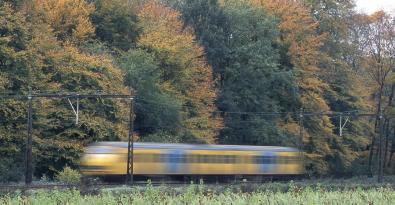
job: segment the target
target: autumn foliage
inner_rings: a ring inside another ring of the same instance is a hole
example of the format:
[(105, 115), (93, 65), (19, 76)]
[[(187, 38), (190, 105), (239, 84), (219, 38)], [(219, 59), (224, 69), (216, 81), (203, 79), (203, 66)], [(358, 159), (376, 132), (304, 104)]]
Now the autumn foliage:
[[(100, 91), (110, 93), (133, 93), (134, 133), (136, 141), (179, 143), (239, 144), (298, 147), (304, 151), (304, 162), (309, 175), (351, 175), (373, 173), (376, 156), (380, 156), (386, 172), (394, 172), (395, 139), (393, 118), (395, 89), (393, 70), (395, 63), (395, 44), (394, 17), (382, 11), (369, 15), (355, 12), (353, 0), (179, 0), (175, 1), (149, 0), (6, 0), (0, 2), (0, 95), (26, 95), (30, 89), (34, 92), (73, 92), (88, 93)], [(129, 102), (106, 99), (80, 99), (80, 120), (77, 126), (68, 100), (42, 98), (33, 101), (33, 152), (35, 175), (40, 178), (43, 174), (52, 177), (66, 166), (76, 168), (84, 146), (94, 141), (121, 141), (127, 139)], [(23, 169), (26, 129), (26, 100), (0, 98), (0, 181), (16, 181), (21, 179)], [(337, 114), (343, 112), (349, 114), (349, 119), (340, 132), (339, 126), (342, 122)], [(383, 114), (382, 128), (378, 117), (361, 117), (360, 112)], [(300, 117), (300, 112), (311, 113)]]
[(195, 40), (193, 30), (189, 27), (184, 28), (179, 12), (159, 3), (155, 1), (150, 1), (139, 8), (138, 15), (141, 25), (144, 29), (138, 41), (138, 46), (151, 50), (160, 61), (161, 69), (161, 87), (164, 92), (170, 93), (181, 102), (183, 107), (182, 122), (183, 126), (187, 129), (194, 135), (204, 141), (211, 143), (215, 142), (217, 131), (221, 123), (220, 119), (214, 116), (215, 107), (214, 102), (216, 95), (211, 67), (206, 62), (203, 49)]

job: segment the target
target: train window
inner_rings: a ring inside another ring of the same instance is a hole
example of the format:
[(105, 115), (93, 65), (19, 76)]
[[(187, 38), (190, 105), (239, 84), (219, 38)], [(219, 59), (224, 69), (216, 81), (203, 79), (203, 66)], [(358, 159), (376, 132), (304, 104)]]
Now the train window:
[(226, 163), (224, 164), (228, 163), (228, 156), (227, 155), (223, 155), (222, 158), (222, 163)]
[(87, 153), (102, 154), (111, 154), (115, 152), (116, 151), (115, 149), (111, 147), (101, 146), (91, 146), (93, 147), (88, 147), (86, 150)]
[(208, 155), (203, 155), (203, 163), (208, 163), (209, 157)]
[(212, 163), (212, 155), (204, 155), (204, 163)]
[(183, 154), (178, 154), (177, 158), (179, 159), (177, 160), (179, 164), (180, 163), (185, 163), (186, 162), (185, 155)]
[(172, 163), (177, 163), (178, 162), (177, 159), (178, 159), (176, 154), (167, 154), (166, 158), (168, 159), (165, 161)]
[(191, 158), (191, 160), (192, 158), (191, 163), (198, 163), (199, 161), (199, 156), (197, 155), (192, 155)]
[(220, 158), (220, 163), (223, 163), (221, 164), (226, 163), (226, 159), (225, 155), (222, 155)]
[(224, 158), (224, 163), (227, 164), (229, 163), (229, 156), (226, 155), (222, 158)]
[(255, 156), (255, 160), (254, 160), (256, 164), (271, 164), (275, 163), (275, 161), (276, 157), (274, 156)]
[(133, 160), (135, 160), (137, 162), (142, 162), (146, 161), (147, 156), (142, 154), (136, 154)]
[(149, 154), (137, 153), (139, 154), (134, 154), (134, 159), (133, 157), (134, 162), (143, 163), (145, 163), (158, 162), (158, 158), (159, 158), (158, 154)]
[(280, 163), (286, 164), (291, 163), (296, 163), (300, 161), (300, 158), (297, 156), (283, 156), (279, 158), (278, 161)]
[(232, 155), (230, 157), (230, 163), (235, 163), (236, 161), (236, 156)]
[(167, 157), (168, 159), (167, 154), (158, 154), (158, 156), (159, 162), (163, 162), (162, 163), (167, 161)]
[[(140, 160), (141, 156), (138, 154), (134, 154), (133, 160), (135, 161), (133, 162), (140, 162)], [(128, 155), (125, 156), (128, 157)]]
[(153, 162), (157, 163), (162, 161), (162, 157), (164, 157), (160, 154), (152, 154), (151, 158), (152, 156), (152, 162)]
[(214, 155), (210, 156), (212, 161), (212, 163), (223, 163), (223, 155)]
[(212, 158), (212, 162), (215, 163), (219, 163), (219, 159), (218, 155), (213, 155)]
[(146, 159), (142, 159), (145, 160), (141, 162), (147, 162), (151, 163), (155, 162), (155, 154), (146, 154)]
[(196, 163), (197, 159), (196, 160), (196, 155), (190, 154), (186, 157), (188, 157), (188, 163)]
[(170, 154), (166, 154), (162, 157), (164, 157), (164, 161), (166, 162), (173, 163), (185, 163), (186, 159), (184, 154), (176, 154), (172, 153)]
[[(249, 160), (250, 156), (246, 156), (226, 155), (213, 155), (195, 154), (179, 155), (169, 154), (166, 161), (176, 163), (219, 163), (223, 164), (240, 163), (249, 163)], [(260, 163), (268, 161), (268, 159), (264, 160), (265, 159), (260, 159), (261, 156), (256, 156), (256, 157), (255, 161)]]
[(248, 164), (249, 162), (249, 158), (251, 157), (247, 156), (244, 156), (243, 159), (243, 163)]
[(185, 157), (188, 157), (184, 154), (182, 154), (179, 156), (180, 160), (179, 162), (182, 163), (186, 163), (187, 162), (187, 158)]
[(206, 163), (215, 163), (216, 157), (215, 155), (206, 155), (207, 159)]
[(188, 155), (187, 153), (186, 158), (187, 163), (194, 163), (194, 160), (193, 155), (189, 154)]
[(144, 161), (146, 157), (146, 155), (142, 154), (134, 154), (133, 160), (136, 162), (144, 162)]
[(237, 163), (239, 163), (243, 164), (247, 162), (246, 157), (247, 156), (244, 156), (240, 155), (242, 156), (237, 156), (236, 159)]
[(217, 155), (216, 159), (217, 157), (217, 163), (224, 163), (224, 159), (222, 155)]
[(236, 163), (242, 163), (243, 161), (243, 156), (236, 156)]
[(255, 163), (258, 164), (263, 164), (263, 156), (255, 156), (254, 159)]
[(203, 161), (203, 155), (198, 155), (198, 163), (202, 163)]
[(216, 155), (216, 159), (215, 162), (218, 163), (222, 163), (223, 162), (222, 158), (223, 159), (221, 155)]
[(293, 156), (286, 156), (282, 157), (283, 159), (282, 158), (282, 163), (293, 163), (295, 161)]
[(233, 155), (225, 155), (224, 158), (225, 159), (224, 162), (228, 164), (231, 163), (235, 163), (235, 156)]

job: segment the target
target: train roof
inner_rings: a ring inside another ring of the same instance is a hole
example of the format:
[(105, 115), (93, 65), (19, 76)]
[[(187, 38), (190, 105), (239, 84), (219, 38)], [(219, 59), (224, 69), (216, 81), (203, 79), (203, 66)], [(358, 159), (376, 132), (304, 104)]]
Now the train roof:
[[(238, 145), (221, 145), (199, 144), (181, 144), (159, 143), (142, 143), (134, 143), (134, 148), (141, 149), (175, 149), (198, 150), (219, 150), (252, 151), (274, 151), (291, 152), (298, 151), (298, 149), (288, 147), (274, 146), (260, 146)], [(109, 146), (127, 148), (129, 144), (126, 142), (98, 142), (91, 145), (96, 146)]]

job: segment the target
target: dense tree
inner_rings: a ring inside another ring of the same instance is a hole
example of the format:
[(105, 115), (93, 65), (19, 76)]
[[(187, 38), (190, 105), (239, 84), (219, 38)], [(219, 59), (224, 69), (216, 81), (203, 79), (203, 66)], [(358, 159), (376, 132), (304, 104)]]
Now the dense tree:
[(242, 2), (234, 1), (227, 1), (223, 8), (228, 20), (229, 31), (227, 45), (229, 51), (226, 55), (227, 66), (223, 68), (224, 74), (220, 97), (218, 102), (221, 110), (225, 113), (225, 126), (220, 135), (222, 143), (243, 144), (278, 145), (284, 142), (285, 135), (280, 132), (276, 125), (276, 117), (253, 114), (256, 113), (283, 111), (279, 101), (287, 101), (285, 96), (292, 97), (292, 89), (285, 89), (292, 84), (292, 79), (287, 79), (283, 77), (278, 66), (279, 57), (275, 39), (278, 34), (274, 18), (268, 16), (263, 9), (250, 7), (249, 5)]
[[(301, 139), (309, 174), (331, 174), (360, 173), (366, 163), (372, 166), (381, 141), (382, 153), (380, 163), (389, 166), (395, 152), (395, 126), (393, 118), (395, 89), (393, 70), (395, 63), (394, 19), (381, 11), (370, 16), (356, 13), (352, 0), (83, 0), (7, 0), (0, 3), (0, 94), (26, 94), (30, 92), (91, 92), (98, 90), (114, 93), (134, 93), (135, 133), (141, 141), (299, 146)], [(125, 101), (102, 99), (80, 99), (80, 123), (76, 125), (69, 103), (63, 99), (40, 99), (33, 99), (33, 151), (36, 177), (46, 173), (51, 176), (66, 165), (75, 166), (84, 146), (92, 141), (121, 140), (127, 136), (127, 105)], [(0, 99), (0, 181), (21, 179), (26, 131), (26, 99)], [(299, 138), (298, 112), (302, 109), (308, 112), (339, 112), (358, 110), (379, 113), (382, 109), (386, 119), (382, 121), (357, 118), (348, 122), (342, 136), (338, 135), (339, 117), (323, 115), (305, 115), (303, 119), (303, 139)]]
[[(249, 6), (242, 6), (243, 2), (231, 1), (223, 2), (222, 6), (217, 0), (203, 1), (186, 1), (176, 5), (183, 13), (183, 18), (186, 24), (192, 26), (195, 30), (199, 41), (204, 47), (209, 61), (212, 66), (218, 80), (219, 99), (217, 103), (225, 118), (225, 126), (220, 135), (220, 143), (267, 144), (273, 143), (278, 144), (283, 140), (280, 133), (274, 124), (277, 119), (259, 116), (249, 115), (240, 116), (240, 112), (263, 112), (270, 109), (279, 110), (288, 103), (293, 104), (296, 98), (294, 94), (288, 95), (293, 92), (289, 88), (293, 81), (289, 75), (278, 73), (277, 62), (278, 58), (276, 45), (273, 40), (276, 30), (273, 26), (275, 22), (273, 18), (267, 16), (263, 10), (250, 8)], [(271, 93), (267, 92), (276, 86), (276, 91)], [(285, 100), (286, 94), (290, 98)]]
[(181, 126), (181, 107), (179, 102), (168, 94), (161, 91), (160, 84), (161, 71), (153, 55), (148, 53), (143, 50), (131, 50), (122, 55), (119, 60), (120, 67), (126, 72), (125, 80), (125, 84), (135, 89), (137, 96), (135, 110), (136, 115), (135, 124), (135, 129), (139, 134), (143, 136), (143, 140), (154, 140), (146, 136), (161, 132), (162, 132), (176, 136)]
[[(8, 92), (15, 94), (21, 94), (26, 93), (30, 86), (33, 92), (48, 92), (67, 91), (90, 92), (95, 89), (115, 93), (123, 92), (121, 71), (114, 67), (110, 57), (103, 55), (93, 55), (82, 53), (74, 46), (58, 41), (57, 31), (52, 32), (52, 25), (42, 22), (38, 19), (27, 19), (25, 11), (16, 11), (6, 4), (2, 4), (0, 8), (0, 14), (1, 22), (7, 22), (0, 25), (1, 41), (0, 39), (1, 73), (8, 80), (1, 86)], [(76, 165), (79, 155), (87, 143), (98, 140), (118, 140), (125, 136), (125, 125), (122, 124), (124, 111), (121, 103), (108, 100), (94, 99), (81, 100), (81, 110), (87, 110), (80, 117), (80, 123), (76, 126), (73, 120), (68, 102), (63, 100), (35, 99), (33, 104), (34, 108), (33, 138), (35, 170), (38, 175), (45, 173), (52, 175), (56, 170), (60, 170), (65, 164)], [(0, 139), (2, 144), (1, 157), (7, 162), (14, 166), (21, 166), (24, 140), (26, 135), (26, 105), (24, 100), (2, 100), (0, 110), (0, 119), (5, 121), (0, 128)]]
[(326, 94), (329, 103), (332, 110), (337, 111), (343, 111), (361, 109), (366, 109), (367, 104), (362, 102), (362, 97), (365, 97), (363, 91), (365, 86), (360, 82), (363, 81), (363, 75), (358, 72), (359, 66), (356, 64), (354, 56), (359, 53), (355, 48), (357, 45), (350, 39), (355, 15), (353, 1), (334, 0), (326, 1), (307, 1), (310, 5), (312, 15), (319, 23), (317, 29), (317, 33), (326, 35), (321, 48), (321, 56), (319, 65), (322, 69), (321, 75), (325, 82), (329, 84), (333, 92)]
[(137, 23), (137, 18), (134, 7), (130, 0), (96, 0), (94, 1), (96, 8), (92, 15), (92, 22), (96, 29), (96, 36), (101, 40), (108, 43), (112, 47), (126, 51), (131, 48), (135, 46), (137, 37), (140, 30)]
[[(379, 114), (382, 110), (389, 112), (393, 104), (393, 99), (395, 88), (393, 80), (393, 69), (395, 66), (395, 22), (391, 16), (382, 11), (378, 11), (370, 16), (361, 16), (359, 22), (362, 29), (358, 29), (363, 33), (361, 33), (360, 50), (363, 54), (364, 69), (373, 83), (375, 95), (376, 106), (376, 113)], [(386, 153), (380, 156), (379, 157), (379, 162), (382, 166), (386, 162), (387, 152), (389, 141), (389, 129), (390, 119), (385, 119), (385, 121), (380, 123), (380, 119), (377, 118), (375, 124), (376, 129), (379, 134), (379, 143), (376, 142), (376, 137), (373, 135), (370, 147), (369, 160), (369, 167), (371, 171), (373, 152), (377, 143), (379, 152)], [(380, 131), (380, 127), (381, 123), (384, 123), (387, 128), (386, 143), (385, 150), (381, 148), (383, 143), (384, 131)]]
[(158, 60), (161, 71), (161, 79), (160, 86), (163, 92), (172, 96), (182, 104), (182, 124), (188, 134), (193, 136), (198, 139), (211, 143), (215, 141), (217, 130), (221, 120), (214, 116), (215, 107), (214, 102), (216, 95), (211, 68), (206, 62), (202, 47), (195, 42), (195, 37), (192, 29), (188, 27), (184, 28), (180, 17), (180, 13), (172, 9), (154, 1), (150, 1), (140, 7), (138, 14), (140, 24), (144, 29), (138, 41), (139, 46), (148, 50), (153, 53)]
[[(10, 92), (10, 89), (20, 89), (22, 85), (22, 76), (26, 76), (26, 52), (23, 51), (26, 47), (26, 42), (29, 38), (28, 27), (22, 13), (14, 12), (11, 5), (2, 3), (0, 6), (0, 21), (5, 22), (0, 25), (0, 73), (1, 78), (0, 93), (3, 94)], [(22, 147), (20, 146), (24, 141), (22, 137), (24, 128), (23, 123), (25, 119), (25, 104), (19, 101), (0, 99), (0, 142), (2, 145), (0, 149), (1, 162), (0, 171), (1, 176), (0, 181), (14, 180), (18, 180), (21, 174), (21, 172), (16, 171), (21, 169), (23, 161)], [(15, 173), (10, 172), (11, 169), (16, 170)], [(13, 34), (18, 33), (18, 35)]]
[(84, 0), (34, 0), (30, 2), (30, 6), (27, 2), (27, 8), (28, 12), (32, 12), (32, 16), (33, 15), (37, 16), (36, 20), (40, 20), (46, 23), (51, 26), (55, 35), (59, 40), (64, 41), (69, 41), (75, 43), (81, 42), (92, 35), (94, 32), (94, 28), (90, 20), (90, 16), (94, 10), (94, 5)]
[(193, 27), (197, 37), (197, 39), (204, 48), (208, 61), (213, 68), (213, 71), (217, 80), (221, 83), (224, 76), (224, 68), (228, 65), (227, 57), (229, 50), (227, 43), (229, 39), (229, 33), (230, 33), (228, 25), (229, 23), (226, 15), (217, 0), (185, 0), (183, 3), (175, 6), (182, 12), (182, 17), (186, 25)]
[[(322, 69), (320, 65), (320, 60), (322, 57), (320, 50), (323, 45), (326, 38), (326, 34), (317, 34), (319, 23), (312, 18), (308, 9), (301, 1), (275, 0), (251, 0), (250, 2), (254, 5), (262, 6), (271, 14), (280, 19), (278, 26), (280, 33), (279, 40), (281, 59), (281, 67), (286, 70), (291, 69), (295, 74), (301, 102), (301, 106), (307, 112), (318, 111), (323, 112), (331, 110), (328, 102), (325, 97), (326, 93), (331, 92), (331, 88), (322, 78)], [(328, 116), (312, 116), (304, 119), (304, 124), (306, 132), (303, 141), (306, 155), (309, 160), (306, 165), (311, 171), (319, 173), (328, 173), (333, 166), (333, 162), (338, 161), (344, 163), (342, 158), (346, 155), (339, 146), (341, 145), (340, 140), (332, 133), (333, 125)]]
[[(319, 24), (316, 30), (318, 34), (326, 35), (320, 50), (321, 56), (319, 60), (319, 65), (321, 69), (320, 76), (330, 87), (325, 94), (325, 98), (331, 110), (340, 112), (358, 110), (368, 111), (369, 104), (367, 99), (369, 94), (366, 91), (366, 78), (361, 70), (359, 63), (359, 56), (361, 52), (358, 51), (358, 43), (351, 39), (355, 14), (353, 1), (345, 0), (327, 0), (323, 1), (306, 1), (311, 10), (311, 14)], [(343, 161), (347, 162), (346, 167), (341, 169), (335, 168), (336, 173), (345, 172), (355, 172), (351, 168), (352, 162), (360, 160), (364, 157), (365, 152), (361, 152), (366, 148), (369, 136), (373, 133), (368, 129), (371, 129), (368, 121), (362, 118), (348, 122), (345, 131), (339, 139), (343, 147), (343, 151), (349, 149), (351, 153), (359, 153), (357, 154), (348, 154), (343, 157)], [(339, 128), (340, 118), (331, 118), (333, 124), (336, 125), (333, 130), (333, 134), (339, 134)]]

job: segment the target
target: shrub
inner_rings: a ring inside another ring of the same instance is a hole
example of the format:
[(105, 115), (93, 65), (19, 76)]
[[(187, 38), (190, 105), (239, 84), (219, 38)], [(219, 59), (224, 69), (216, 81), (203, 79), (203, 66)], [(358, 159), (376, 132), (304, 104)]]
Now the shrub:
[(23, 163), (2, 157), (1, 159), (0, 168), (0, 183), (14, 182), (22, 180), (24, 175), (23, 170), (24, 172)]
[(67, 166), (63, 168), (63, 170), (56, 175), (56, 180), (57, 180), (63, 183), (68, 184), (76, 184), (80, 182), (80, 177), (81, 177), (79, 172), (78, 171), (71, 168)]

